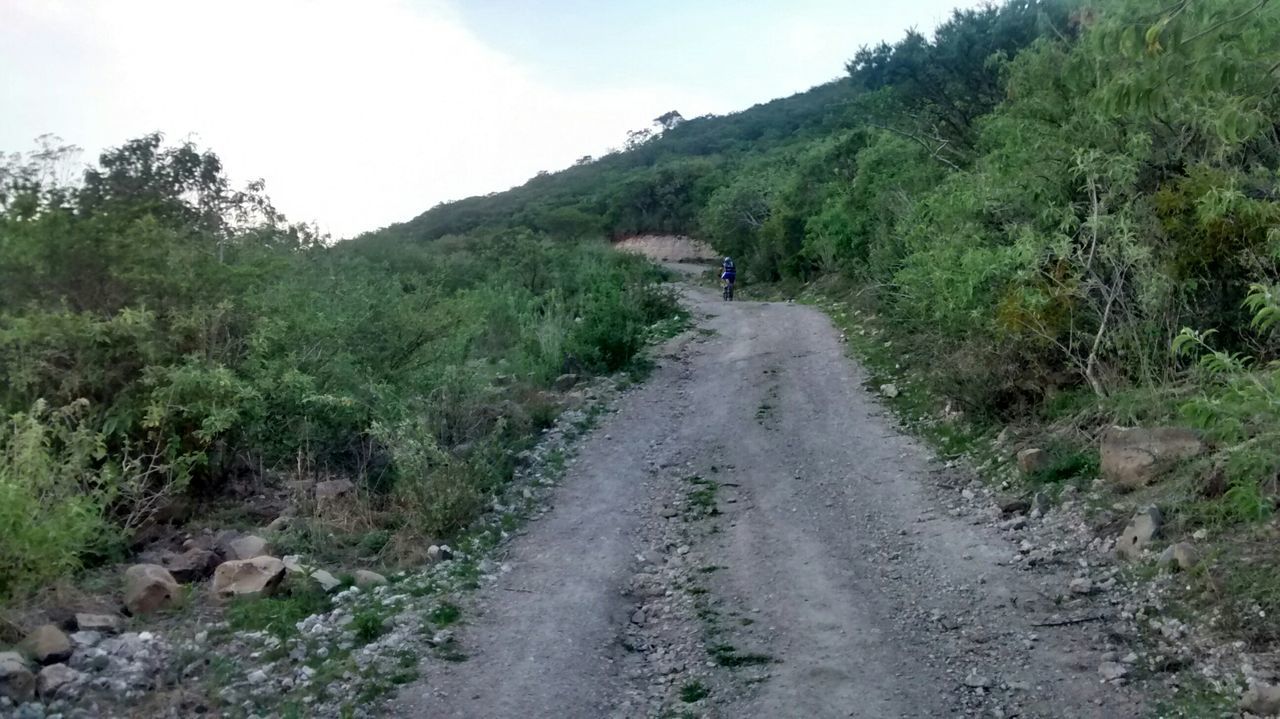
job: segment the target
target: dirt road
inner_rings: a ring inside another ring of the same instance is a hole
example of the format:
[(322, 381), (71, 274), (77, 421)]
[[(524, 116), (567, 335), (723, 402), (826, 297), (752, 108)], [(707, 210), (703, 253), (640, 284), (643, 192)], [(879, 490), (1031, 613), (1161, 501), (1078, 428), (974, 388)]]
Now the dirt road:
[(970, 478), (932, 458), (928, 450), (903, 434), (869, 391), (826, 317), (810, 307), (782, 303), (723, 302), (704, 289), (682, 290), (699, 328), (665, 348), (653, 377), (627, 395), (582, 444), (554, 498), (554, 509), (511, 542), (498, 575), (469, 602), (458, 642), (470, 659), (461, 663), (428, 662), (421, 682), (406, 689), (395, 708), (395, 716), (546, 719), (661, 716), (772, 717), (1134, 717), (1142, 711), (1135, 691), (1099, 676), (1100, 656), (1111, 647), (1105, 620), (1041, 627), (1048, 617), (1072, 616), (1074, 598), (1063, 600), (1071, 566), (1046, 562), (1031, 570), (989, 514), (974, 509)]

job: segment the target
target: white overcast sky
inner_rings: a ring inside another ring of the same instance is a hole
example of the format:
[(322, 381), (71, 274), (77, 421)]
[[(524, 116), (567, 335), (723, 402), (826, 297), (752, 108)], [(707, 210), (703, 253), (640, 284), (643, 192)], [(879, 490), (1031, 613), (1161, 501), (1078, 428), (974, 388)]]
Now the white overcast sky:
[(668, 109), (692, 116), (733, 111), (836, 78), (860, 45), (899, 38), (907, 26), (929, 31), (958, 4), (977, 5), (971, 0), (652, 0), (642, 3), (613, 0), (281, 0), (0, 0), (0, 151), (29, 150), (36, 136), (50, 132), (86, 149), (86, 159), (131, 137), (159, 130), (172, 140), (191, 138), (219, 154), (235, 180), (263, 178), (278, 207), (294, 220), (313, 221), (339, 238), (409, 218), (441, 201), (506, 189), (545, 169), (558, 170), (584, 154), (599, 154)]

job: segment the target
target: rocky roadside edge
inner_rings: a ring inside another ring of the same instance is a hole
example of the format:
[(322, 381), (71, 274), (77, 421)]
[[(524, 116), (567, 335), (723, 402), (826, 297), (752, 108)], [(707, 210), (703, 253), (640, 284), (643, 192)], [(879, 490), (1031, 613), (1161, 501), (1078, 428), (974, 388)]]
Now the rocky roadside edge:
[[(121, 622), (79, 627), (79, 631), (48, 638), (53, 649), (31, 662), (32, 652), (0, 654), (0, 717), (19, 719), (91, 719), (137, 715), (183, 717), (207, 714), (235, 717), (376, 717), (380, 701), (396, 687), (417, 677), (418, 657), (429, 652), (451, 660), (465, 659), (455, 647), (448, 625), (458, 619), (458, 607), (450, 600), (500, 572), (502, 566), (490, 558), (521, 521), (540, 516), (576, 439), (592, 427), (594, 418), (626, 390), (621, 377), (599, 379), (568, 394), (579, 406), (565, 410), (532, 449), (523, 454), (516, 476), (493, 506), (452, 548), (442, 547), (433, 553), (440, 560), (416, 571), (400, 573), (337, 591), (328, 610), (302, 617), (289, 626), (270, 626), (260, 631), (236, 631), (225, 618), (181, 617), (151, 631), (123, 631)], [(11, 692), (28, 700), (18, 704), (7, 695)]]
[[(1151, 700), (1152, 717), (1280, 717), (1280, 656), (1250, 651), (1242, 641), (1227, 642), (1213, 631), (1214, 614), (1194, 611), (1179, 597), (1188, 570), (1212, 552), (1212, 541), (1201, 532), (1190, 541), (1170, 545), (1161, 538), (1162, 520), (1158, 509), (1116, 497), (1100, 477), (1084, 492), (1068, 486), (1055, 499), (1038, 492), (1022, 500), (1015, 497), (1025, 491), (1023, 458), (1030, 448), (1007, 431), (947, 462), (946, 466), (974, 479), (937, 490), (953, 512), (973, 512), (1017, 545), (1024, 568), (1042, 573), (1052, 566), (1070, 567), (1071, 578), (1053, 597), (1081, 609), (1052, 621), (1106, 621), (1108, 638), (1092, 658), (1076, 660), (1081, 671), (1096, 661), (1100, 681), (1119, 684), (1139, 681)], [(818, 297), (805, 299), (832, 318), (856, 357), (867, 342), (880, 342), (878, 330), (845, 304)], [(914, 383), (895, 368), (876, 367), (867, 387), (891, 401)], [(904, 430), (919, 436), (922, 425), (965, 421), (948, 407), (935, 417), (896, 416)]]

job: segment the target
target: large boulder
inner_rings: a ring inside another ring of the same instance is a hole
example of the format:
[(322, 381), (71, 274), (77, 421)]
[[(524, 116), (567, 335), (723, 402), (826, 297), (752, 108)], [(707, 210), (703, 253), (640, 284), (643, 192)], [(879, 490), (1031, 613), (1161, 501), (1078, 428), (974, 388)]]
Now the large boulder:
[(1142, 553), (1161, 532), (1163, 518), (1159, 509), (1153, 506), (1139, 511), (1131, 520), (1117, 540), (1116, 551), (1122, 558), (1133, 559), (1139, 557)]
[(1129, 488), (1139, 488), (1151, 482), (1177, 462), (1200, 455), (1205, 451), (1205, 446), (1197, 433), (1190, 429), (1173, 427), (1139, 428), (1110, 427), (1103, 435), (1101, 445), (1100, 468), (1103, 476), (1111, 482)]
[(1048, 468), (1051, 462), (1051, 457), (1045, 450), (1037, 448), (1026, 448), (1017, 453), (1017, 463), (1021, 472), (1025, 475), (1034, 475)]
[(254, 535), (244, 535), (228, 541), (226, 559), (231, 560), (245, 560), (270, 554), (268, 542), (261, 537)]
[(284, 563), (279, 559), (268, 556), (260, 556), (251, 559), (227, 561), (217, 567), (212, 579), (212, 591), (218, 598), (227, 598), (239, 596), (267, 596), (273, 593), (285, 576), (286, 570)]
[(72, 684), (80, 678), (80, 673), (64, 664), (56, 663), (43, 668), (37, 677), (37, 688), (40, 696), (46, 699), (54, 697), (58, 692)]
[(34, 661), (42, 665), (58, 663), (69, 659), (72, 653), (72, 645), (70, 639), (61, 629), (51, 624), (47, 624), (39, 627), (26, 636), (20, 644), (19, 649)]
[(0, 652), (0, 697), (6, 697), (16, 703), (22, 703), (33, 700), (36, 686), (36, 677), (32, 672), (25, 658), (17, 652)]
[(131, 615), (147, 614), (162, 609), (174, 606), (180, 603), (183, 595), (180, 585), (168, 570), (161, 566), (153, 564), (138, 564), (127, 568), (125, 575), (124, 605)]

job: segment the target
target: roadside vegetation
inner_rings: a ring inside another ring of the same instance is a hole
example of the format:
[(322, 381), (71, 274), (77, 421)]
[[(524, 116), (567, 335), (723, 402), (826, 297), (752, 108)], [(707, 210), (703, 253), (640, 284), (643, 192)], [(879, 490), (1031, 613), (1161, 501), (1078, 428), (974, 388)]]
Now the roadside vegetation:
[(340, 509), (300, 518), (276, 543), (300, 554), (342, 551), (392, 564), (455, 534), (485, 508), (512, 472), (516, 456), (559, 412), (559, 395), (547, 391), (559, 375), (610, 372), (628, 367), (659, 321), (671, 324), (677, 312), (652, 265), (611, 251), (603, 240), (565, 242), (529, 229), (480, 230), (430, 243), (331, 243), (308, 227), (286, 222), (257, 185), (232, 189), (217, 156), (188, 143), (168, 145), (156, 134), (127, 142), (78, 174), (72, 150), (48, 141), (38, 153), (8, 156), (0, 166), (0, 369), (0, 599), (15, 599), (93, 565), (126, 558), (131, 543), (160, 522), (189, 519), (197, 524), (262, 526), (271, 520), (256, 497), (292, 482), (347, 478), (357, 487)]

